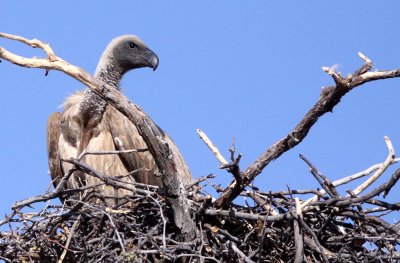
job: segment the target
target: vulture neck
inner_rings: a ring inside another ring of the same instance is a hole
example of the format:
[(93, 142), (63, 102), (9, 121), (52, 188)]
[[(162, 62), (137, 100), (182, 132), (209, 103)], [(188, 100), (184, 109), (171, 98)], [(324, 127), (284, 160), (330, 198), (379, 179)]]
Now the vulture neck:
[[(81, 120), (82, 120), (83, 136), (79, 150), (81, 151), (86, 148), (88, 142), (92, 136), (97, 125), (101, 122), (102, 118), (108, 104), (99, 96), (91, 90), (92, 89), (87, 88), (84, 93), (80, 106)], [(119, 84), (121, 80), (123, 75), (126, 71), (121, 68), (113, 59), (103, 54), (97, 67), (94, 77), (98, 81), (99, 85), (106, 84), (114, 88), (119, 89)]]
[[(98, 81), (99, 85), (107, 84), (112, 87), (119, 90), (119, 85), (123, 75), (127, 71), (122, 68), (111, 58), (106, 55), (108, 54), (103, 54), (100, 60), (95, 73), (94, 78)], [(90, 89), (89, 88), (85, 90), (83, 98), (80, 107), (80, 111), (82, 115), (83, 119), (83, 126), (85, 127), (90, 121), (99, 123), (106, 108), (107, 104), (103, 99)]]
[(102, 84), (107, 84), (117, 89), (119, 89), (119, 85), (122, 78), (126, 71), (124, 68), (119, 65), (119, 63), (112, 58), (107, 56), (107, 54), (103, 54), (96, 69), (95, 75), (94, 76), (99, 83)]

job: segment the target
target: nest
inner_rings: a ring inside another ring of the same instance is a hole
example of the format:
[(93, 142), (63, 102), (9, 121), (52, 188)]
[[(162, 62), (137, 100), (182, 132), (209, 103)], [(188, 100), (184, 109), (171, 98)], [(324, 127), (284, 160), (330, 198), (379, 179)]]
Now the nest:
[[(211, 197), (200, 193), (188, 198), (192, 209), (191, 213), (196, 225), (196, 238), (188, 242), (180, 242), (179, 231), (174, 224), (174, 212), (162, 191), (158, 188), (132, 183), (137, 189), (132, 195), (121, 198), (117, 207), (110, 208), (101, 203), (91, 201), (100, 199), (94, 188), (81, 190), (86, 194), (79, 200), (70, 199), (63, 205), (49, 205), (50, 201), (38, 212), (24, 212), (32, 203), (49, 200), (60, 196), (71, 195), (71, 191), (54, 191), (16, 203), (13, 212), (4, 219), (0, 224), (8, 224), (11, 230), (0, 233), (0, 258), (7, 262), (292, 262), (297, 258), (309, 262), (391, 262), (400, 259), (397, 247), (400, 242), (400, 224), (390, 224), (381, 218), (382, 215), (400, 209), (398, 205), (385, 202), (374, 198), (381, 193), (388, 193), (400, 176), (400, 170), (397, 170), (388, 181), (364, 195), (340, 197), (331, 193), (322, 194), (319, 189), (306, 191), (290, 190), (279, 192), (262, 192), (253, 187), (242, 193), (248, 199), (243, 205), (233, 204), (227, 209), (214, 209)], [(308, 204), (304, 197), (310, 194), (316, 194), (317, 198), (309, 199)], [(209, 176), (198, 181), (210, 180)]]

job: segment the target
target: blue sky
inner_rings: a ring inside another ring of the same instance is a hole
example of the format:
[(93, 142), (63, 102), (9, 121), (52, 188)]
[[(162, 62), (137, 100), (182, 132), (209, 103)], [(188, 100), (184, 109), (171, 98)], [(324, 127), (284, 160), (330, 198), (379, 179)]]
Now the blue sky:
[[(372, 59), (377, 69), (391, 69), (400, 67), (399, 1), (389, 1), (379, 4), (375, 1), (301, 1), (250, 1), (245, 4), (241, 1), (119, 1), (113, 4), (103, 4), (93, 1), (74, 1), (62, 2), (48, 1), (19, 3), (12, 1), (3, 1), (1, 9), (0, 31), (48, 41), (60, 57), (93, 73), (102, 51), (111, 39), (122, 34), (138, 34), (158, 55), (161, 62), (156, 72), (145, 69), (130, 72), (124, 79), (122, 85), (126, 95), (145, 110), (176, 141), (196, 178), (211, 173), (218, 175), (215, 181), (225, 186), (231, 181), (231, 175), (218, 169), (218, 162), (197, 135), (195, 129), (202, 128), (226, 157), (234, 136), (237, 150), (243, 154), (241, 165), (243, 170), (270, 145), (285, 136), (317, 101), (322, 87), (332, 84), (332, 79), (321, 70), (322, 66), (337, 65), (339, 71), (345, 74), (355, 71), (363, 63), (356, 54), (359, 50)], [(398, 119), (399, 78), (369, 83), (356, 89), (346, 96), (333, 112), (321, 118), (301, 144), (268, 166), (256, 180), (256, 185), (265, 190), (285, 190), (287, 184), (293, 189), (317, 188), (317, 183), (309, 173), (308, 168), (298, 155), (303, 154), (328, 177), (333, 180), (352, 174), (384, 160), (388, 153), (382, 136), (389, 135), (396, 149), (400, 151), (400, 123)], [(46, 121), (51, 112), (57, 111), (64, 98), (83, 87), (80, 83), (58, 72), (52, 72), (45, 78), (43, 70), (21, 68), (3, 61), (0, 66), (2, 101), (0, 146), (1, 214), (8, 213), (13, 202), (44, 192), (50, 182), (48, 174), (45, 135)], [(0, 38), (0, 44), (12, 51), (25, 56), (41, 56), (42, 52)], [(399, 186), (395, 186), (388, 200), (392, 202), (400, 201)], [(388, 178), (399, 165), (395, 165), (383, 178)], [(390, 221), (399, 218), (399, 213), (391, 215)]]

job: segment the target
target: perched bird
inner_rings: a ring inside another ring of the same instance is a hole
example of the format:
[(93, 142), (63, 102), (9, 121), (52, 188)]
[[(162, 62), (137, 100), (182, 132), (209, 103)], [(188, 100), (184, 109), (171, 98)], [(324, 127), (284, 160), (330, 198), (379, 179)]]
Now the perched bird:
[[(50, 173), (55, 186), (59, 183), (61, 178), (72, 168), (71, 164), (61, 161), (70, 158), (79, 156), (83, 151), (90, 152), (116, 151), (147, 148), (146, 144), (136, 128), (123, 114), (107, 103), (90, 89), (78, 92), (66, 99), (63, 113), (55, 112), (49, 118), (47, 128), (47, 143)], [(111, 41), (101, 56), (94, 76), (100, 85), (105, 83), (116, 89), (120, 89), (119, 85), (124, 74), (133, 69), (147, 67), (156, 70), (159, 62), (157, 55), (144, 44), (137, 36), (129, 35), (123, 35)], [(81, 159), (95, 170), (109, 176), (117, 176), (122, 180), (126, 182), (133, 180), (140, 183), (149, 184), (163, 187), (163, 183), (160, 177), (153, 157), (149, 151), (140, 152), (94, 155), (88, 154)], [(180, 152), (168, 135), (163, 132), (175, 158), (181, 181), (187, 185), (193, 182), (194, 180)], [(71, 189), (102, 183), (99, 179), (77, 171), (70, 178), (64, 188)], [(104, 184), (95, 188), (101, 194), (107, 205), (115, 205), (116, 197), (132, 194), (128, 190), (118, 189)]]

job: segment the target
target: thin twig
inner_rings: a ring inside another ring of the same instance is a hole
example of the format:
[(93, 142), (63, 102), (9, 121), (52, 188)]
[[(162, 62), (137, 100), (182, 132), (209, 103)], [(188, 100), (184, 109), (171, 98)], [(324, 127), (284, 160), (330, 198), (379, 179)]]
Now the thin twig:
[(310, 168), (310, 171), (311, 173), (315, 178), (321, 186), (331, 197), (336, 197), (340, 195), (338, 193), (334, 186), (329, 179), (320, 172), (307, 158), (301, 154), (299, 155), (302, 160), (305, 161)]
[(162, 248), (166, 249), (167, 248), (166, 241), (166, 220), (164, 216), (164, 213), (162, 207), (159, 202), (150, 195), (147, 196), (151, 199), (156, 203), (160, 210), (160, 214), (163, 224), (163, 234), (162, 236), (163, 244)]
[(235, 243), (230, 241), (229, 243), (231, 248), (238, 254), (240, 258), (241, 258), (247, 263), (257, 263), (255, 262), (248, 257), (239, 249), (237, 247)]
[(146, 148), (142, 148), (144, 149), (133, 149), (127, 150), (109, 151), (88, 151), (84, 150), (77, 158), (79, 160), (81, 160), (84, 156), (89, 155), (108, 155), (113, 154), (130, 153), (136, 153), (145, 152), (149, 150)]
[(59, 261), (58, 259), (58, 263), (62, 263), (63, 262), (66, 255), (72, 238), (79, 223), (81, 216), (78, 216), (78, 218), (74, 223), (71, 229), (66, 242), (65, 245), (63, 253), (61, 255)]
[(213, 153), (217, 159), (220, 163), (220, 165), (224, 165), (228, 164), (228, 162), (222, 155), (218, 149), (212, 142), (208, 137), (201, 129), (198, 129), (196, 130), (198, 134), (203, 141)]
[(356, 196), (362, 192), (380, 177), (393, 161), (395, 158), (395, 152), (392, 144), (390, 140), (386, 135), (384, 139), (387, 146), (389, 152), (387, 157), (382, 166), (367, 180), (355, 189), (354, 188), (353, 192)]
[(296, 206), (295, 208), (296, 216), (293, 220), (293, 226), (295, 245), (295, 258), (294, 262), (297, 263), (302, 263), (304, 259), (304, 250), (303, 231), (299, 223), (300, 217), (302, 217), (302, 213), (299, 199), (296, 196), (295, 201)]

